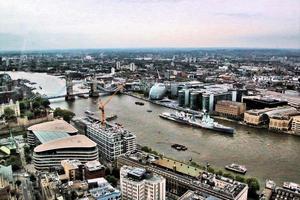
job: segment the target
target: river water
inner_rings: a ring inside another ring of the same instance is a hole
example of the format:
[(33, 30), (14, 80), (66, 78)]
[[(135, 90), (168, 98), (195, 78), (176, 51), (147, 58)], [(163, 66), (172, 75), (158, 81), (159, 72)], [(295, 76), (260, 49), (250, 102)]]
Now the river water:
[[(175, 123), (161, 119), (158, 115), (162, 112), (171, 111), (170, 109), (162, 107), (146, 102), (144, 106), (135, 105), (136, 98), (124, 95), (122, 96), (115, 96), (112, 100), (106, 107), (107, 115), (114, 114), (118, 115), (116, 122), (123, 124), (125, 128), (135, 133), (139, 144), (148, 146), (157, 151), (167, 156), (178, 160), (187, 161), (191, 158), (195, 161), (204, 165), (208, 161), (213, 167), (222, 169), (226, 165), (234, 162), (245, 165), (248, 169), (247, 176), (257, 177), (262, 183), (267, 179), (271, 179), (280, 184), (284, 181), (300, 182), (300, 137), (290, 135), (274, 133), (261, 129), (257, 129), (239, 125), (233, 122), (219, 121), (236, 129), (234, 136), (230, 136), (205, 130), (179, 125)], [(73, 102), (65, 102), (64, 99), (51, 100), (51, 108), (59, 107), (69, 109), (76, 113), (76, 117), (83, 117), (85, 110), (97, 111), (97, 101), (94, 99), (77, 99)], [(33, 73), (26, 73), (22, 72), (22, 77), (35, 82), (43, 87), (46, 95), (49, 87), (49, 94), (60, 90), (64, 87), (60, 78), (43, 74), (41, 79), (41, 74)], [(179, 152), (171, 148), (171, 143), (179, 143), (188, 147), (188, 150), (184, 152)], [(10, 75), (14, 78), (19, 77), (18, 72), (11, 72)], [(146, 112), (149, 108), (153, 112)], [(103, 97), (104, 100), (109, 97)]]

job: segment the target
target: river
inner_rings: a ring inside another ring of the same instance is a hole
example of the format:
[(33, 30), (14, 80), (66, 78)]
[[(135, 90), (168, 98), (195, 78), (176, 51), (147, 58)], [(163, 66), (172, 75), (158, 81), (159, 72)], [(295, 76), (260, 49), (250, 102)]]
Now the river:
[[(161, 119), (157, 116), (162, 112), (171, 111), (170, 109), (162, 107), (146, 102), (144, 106), (135, 105), (136, 98), (124, 95), (122, 96), (115, 96), (112, 100), (106, 107), (107, 114), (117, 114), (118, 118), (115, 121), (124, 125), (125, 128), (135, 133), (139, 144), (148, 146), (157, 151), (167, 156), (178, 160), (187, 161), (191, 158), (195, 161), (203, 165), (208, 161), (213, 167), (222, 169), (226, 165), (234, 162), (245, 165), (248, 169), (247, 176), (257, 177), (262, 183), (267, 179), (271, 179), (280, 184), (284, 181), (300, 182), (300, 137), (290, 135), (274, 133), (261, 129), (257, 129), (239, 125), (233, 122), (221, 121), (221, 123), (234, 127), (237, 132), (232, 136), (221, 134), (206, 130), (192, 128)], [(97, 111), (96, 99), (77, 99), (73, 102), (65, 102), (63, 99), (51, 100), (51, 107), (57, 107), (66, 108), (76, 113), (76, 117), (84, 116), (84, 110)], [(41, 74), (33, 73), (26, 73), (22, 72), (22, 77), (31, 81), (37, 82), (37, 85), (41, 85), (46, 94), (53, 93), (54, 88), (59, 92), (63, 86), (62, 79), (52, 76), (44, 74), (41, 80)], [(184, 152), (179, 152), (171, 148), (171, 143), (179, 143), (188, 147), (188, 150)], [(18, 77), (16, 74), (21, 72), (10, 72), (12, 78)], [(153, 112), (146, 112), (149, 108)], [(103, 97), (104, 101), (109, 97)], [(49, 87), (49, 92), (47, 93)]]

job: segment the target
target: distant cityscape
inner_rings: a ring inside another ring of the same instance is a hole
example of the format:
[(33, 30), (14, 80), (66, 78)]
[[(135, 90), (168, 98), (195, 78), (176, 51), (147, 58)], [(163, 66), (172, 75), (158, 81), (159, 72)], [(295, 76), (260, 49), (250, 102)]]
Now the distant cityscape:
[[(33, 51), (0, 51), (0, 200), (13, 199), (60, 200), (87, 199), (106, 200), (120, 199), (137, 200), (167, 200), (171, 199), (190, 200), (245, 200), (249, 199), (274, 200), (279, 199), (296, 200), (300, 198), (300, 49), (240, 49), (228, 48), (184, 49), (153, 48), (149, 49), (88, 49)], [(200, 146), (207, 142), (215, 143), (218, 148), (205, 150)], [(222, 159), (223, 166), (216, 162), (215, 156)], [(260, 163), (268, 157), (274, 163)], [(270, 168), (280, 168), (274, 174)], [(235, 146), (237, 141), (242, 141), (241, 146)], [(254, 140), (260, 140), (257, 146)], [(247, 152), (249, 147), (254, 152)]]

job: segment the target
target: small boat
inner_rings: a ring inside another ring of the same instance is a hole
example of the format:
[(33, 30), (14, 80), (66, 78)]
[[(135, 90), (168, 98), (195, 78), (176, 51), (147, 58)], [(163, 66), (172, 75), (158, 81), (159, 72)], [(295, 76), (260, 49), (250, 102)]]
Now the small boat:
[(177, 144), (173, 144), (170, 146), (178, 151), (186, 151), (187, 149), (187, 147), (183, 145)]
[(138, 102), (138, 101), (134, 103), (137, 105), (143, 106), (145, 104), (142, 102)]
[(235, 163), (231, 163), (233, 164), (227, 165), (226, 164), (225, 169), (235, 172), (242, 174), (245, 174), (247, 172), (247, 168), (245, 166), (236, 164)]
[(88, 110), (87, 110), (84, 112), (88, 115), (94, 115), (94, 113)]

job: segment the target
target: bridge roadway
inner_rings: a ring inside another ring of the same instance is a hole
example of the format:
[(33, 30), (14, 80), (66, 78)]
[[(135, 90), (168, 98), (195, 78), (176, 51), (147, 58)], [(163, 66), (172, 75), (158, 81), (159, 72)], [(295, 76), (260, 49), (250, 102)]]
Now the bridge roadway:
[[(99, 90), (103, 92), (99, 92), (100, 96), (104, 96), (112, 94), (115, 92), (115, 88), (114, 90), (111, 90), (98, 86)], [(51, 99), (64, 98), (68, 95), (66, 94), (63, 95), (49, 96), (44, 95), (46, 96), (44, 96), (42, 97), (49, 100)], [(70, 95), (68, 96), (77, 96), (81, 95), (90, 94), (90, 92), (80, 92), (82, 93), (78, 93)]]

